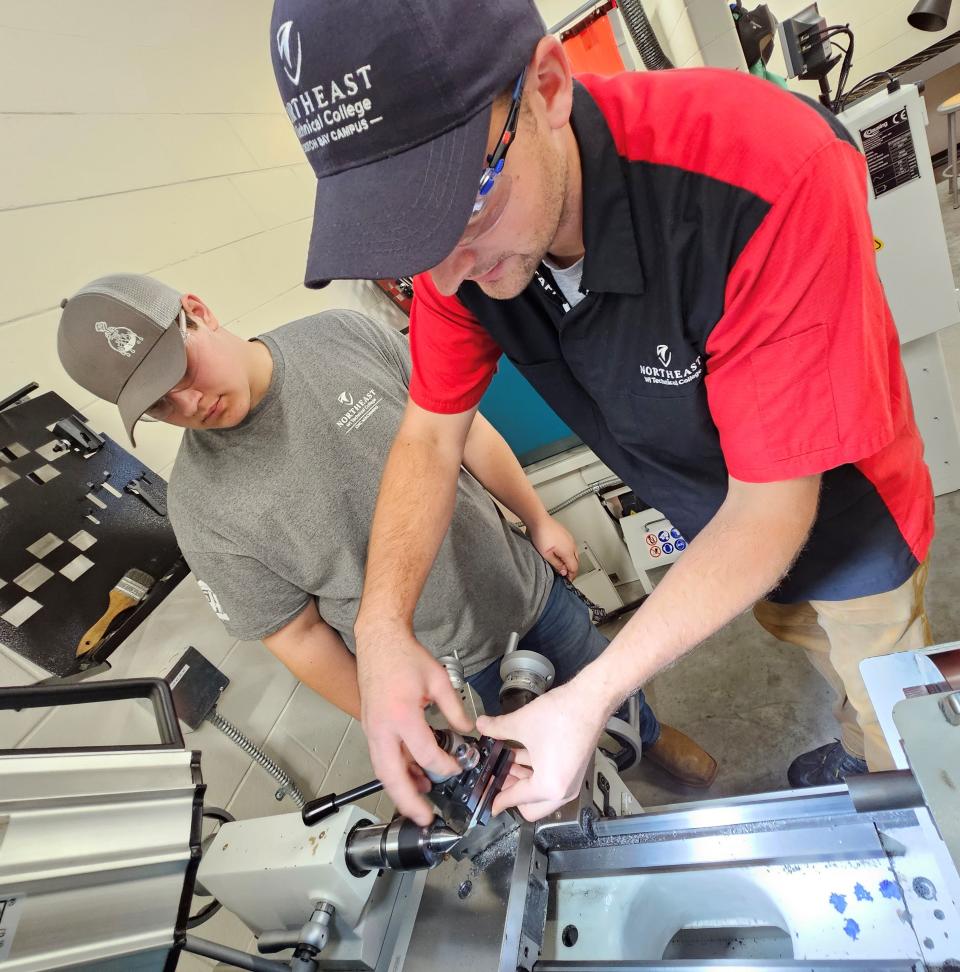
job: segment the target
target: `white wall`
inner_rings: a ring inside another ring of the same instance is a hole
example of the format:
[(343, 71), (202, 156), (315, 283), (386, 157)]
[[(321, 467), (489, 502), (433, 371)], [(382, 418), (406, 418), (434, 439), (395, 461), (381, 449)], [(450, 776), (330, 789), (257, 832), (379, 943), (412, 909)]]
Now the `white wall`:
[[(406, 320), (369, 284), (336, 284), (318, 293), (302, 288), (314, 182), (277, 95), (268, 56), (270, 0), (85, 0), (3, 0), (0, 11), (0, 396), (34, 379), (84, 412), (95, 427), (124, 442), (117, 412), (70, 381), (59, 365), (54, 346), (60, 299), (97, 275), (119, 270), (149, 273), (204, 298), (227, 325), (246, 337), (327, 306), (350, 305), (395, 322)], [(295, 681), (259, 643), (239, 643), (226, 634), (189, 578), (113, 657), (114, 676), (163, 674), (188, 644), (199, 648), (232, 679), (221, 709), (258, 743), (266, 743), (311, 795), (360, 783), (373, 774), (360, 728)], [(187, 745), (203, 750), (202, 767), (210, 800), (244, 817), (293, 809), (289, 800), (277, 804), (272, 780), (211, 726), (189, 736)], [(117, 742), (116, 734), (148, 718), (137, 710), (124, 721), (94, 718), (82, 710), (62, 709), (44, 713), (5, 714), (0, 720), (0, 745), (40, 745), (80, 739), (94, 743)], [(180, 434), (168, 426), (141, 426), (139, 456), (156, 472), (169, 472)], [(27, 683), (47, 675), (0, 646), (0, 684)], [(250, 937), (234, 918), (222, 915), (203, 932), (244, 946)], [(180, 969), (210, 968), (213, 962), (185, 957)]]
[[(112, 436), (123, 437), (116, 410), (70, 382), (54, 354), (59, 301), (89, 279), (115, 270), (143, 271), (203, 297), (223, 321), (245, 335), (323, 307), (366, 300), (375, 311), (389, 315), (391, 306), (366, 286), (339, 284), (323, 292), (307, 292), (301, 285), (312, 210), (313, 176), (281, 108), (268, 57), (269, 0), (208, 0), (200, 5), (182, 0), (95, 0), (76, 4), (51, 0), (6, 0), (0, 7), (0, 260), (3, 300), (0, 310), (0, 390), (8, 391), (32, 378), (65, 396)], [(178, 439), (176, 429), (144, 429), (139, 455), (158, 472), (170, 468)]]

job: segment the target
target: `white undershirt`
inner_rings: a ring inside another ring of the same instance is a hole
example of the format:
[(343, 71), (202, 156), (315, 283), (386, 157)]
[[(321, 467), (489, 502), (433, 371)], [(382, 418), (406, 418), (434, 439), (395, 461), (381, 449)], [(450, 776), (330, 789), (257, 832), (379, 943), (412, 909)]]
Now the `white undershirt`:
[(583, 269), (583, 257), (568, 268), (560, 268), (554, 265), (546, 256), (543, 261), (550, 270), (556, 283), (570, 307), (574, 307), (586, 296), (580, 291)]

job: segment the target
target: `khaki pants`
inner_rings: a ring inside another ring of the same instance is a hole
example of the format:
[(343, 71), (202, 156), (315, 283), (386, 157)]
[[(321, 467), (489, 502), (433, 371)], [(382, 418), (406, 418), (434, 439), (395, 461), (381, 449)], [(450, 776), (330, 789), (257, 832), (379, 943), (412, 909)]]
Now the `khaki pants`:
[(818, 600), (793, 604), (758, 601), (754, 607), (754, 615), (762, 626), (777, 639), (804, 649), (809, 660), (834, 689), (837, 697), (834, 713), (841, 727), (841, 742), (848, 752), (865, 760), (871, 771), (894, 769), (894, 764), (861, 676), (859, 663), (866, 658), (932, 645), (932, 640), (924, 605), (924, 591), (927, 575), (926, 560), (903, 585), (889, 592), (842, 601)]

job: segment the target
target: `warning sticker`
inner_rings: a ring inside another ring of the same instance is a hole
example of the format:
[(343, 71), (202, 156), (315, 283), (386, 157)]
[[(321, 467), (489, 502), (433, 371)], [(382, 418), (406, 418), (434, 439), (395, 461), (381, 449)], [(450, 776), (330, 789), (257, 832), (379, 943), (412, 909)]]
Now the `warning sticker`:
[(25, 905), (26, 896), (22, 894), (6, 894), (0, 898), (0, 962), (5, 961), (9, 956), (18, 924)]
[(873, 241), (875, 253), (883, 248), (884, 244), (882, 240), (874, 236)]
[(919, 177), (919, 172), (916, 153), (910, 130), (907, 108), (903, 107), (893, 114), (861, 130), (860, 134), (875, 198)]

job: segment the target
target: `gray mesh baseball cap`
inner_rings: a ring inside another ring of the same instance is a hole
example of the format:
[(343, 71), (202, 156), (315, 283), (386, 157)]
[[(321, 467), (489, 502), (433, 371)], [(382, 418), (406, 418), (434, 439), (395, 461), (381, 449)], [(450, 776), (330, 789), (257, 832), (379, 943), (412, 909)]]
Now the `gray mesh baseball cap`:
[(410, 275), (437, 265), (453, 249), (465, 227), (479, 187), (493, 100), (518, 77), (547, 28), (530, 0), (274, 0), (270, 42), (273, 67), (286, 112), (318, 180), (305, 283), (314, 288), (338, 278), (376, 279)]
[(181, 308), (181, 296), (176, 290), (148, 276), (133, 274), (114, 274), (91, 281), (60, 305), (63, 309), (58, 330), (58, 353), (63, 366), (72, 379), (92, 393), (118, 406), (125, 429), (135, 446), (134, 427), (145, 411), (183, 378), (187, 368), (186, 347), (177, 322)]

